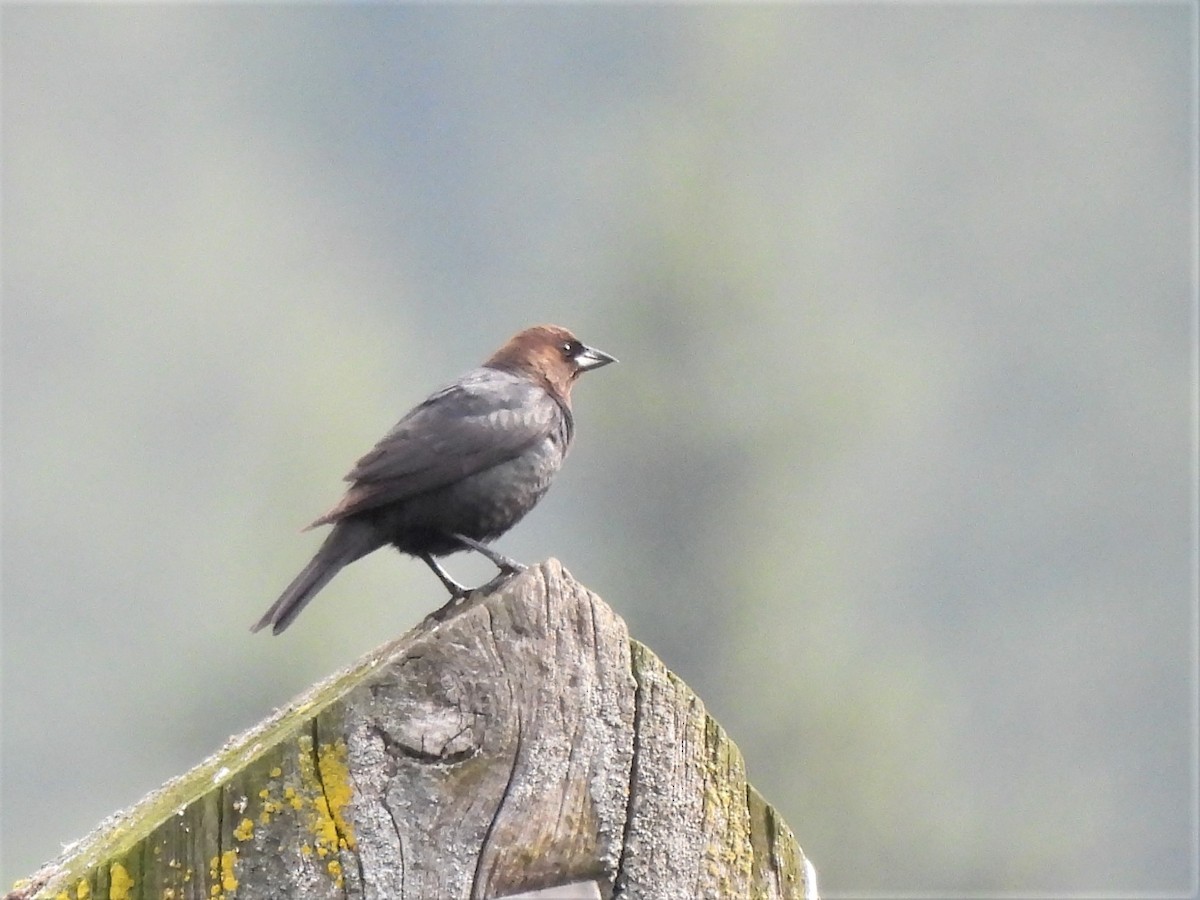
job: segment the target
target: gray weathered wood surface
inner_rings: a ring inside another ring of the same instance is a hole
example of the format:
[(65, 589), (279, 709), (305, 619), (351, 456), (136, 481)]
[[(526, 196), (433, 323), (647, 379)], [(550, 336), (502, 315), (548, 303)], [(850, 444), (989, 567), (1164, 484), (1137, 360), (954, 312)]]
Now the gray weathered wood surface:
[(444, 622), (428, 621), (310, 690), (191, 771), (112, 818), (20, 886), (9, 897), (186, 900), (365, 898), (400, 900), (526, 896), (539, 898), (816, 897), (815, 877), (787, 825), (747, 782), (741, 755), (691, 691), (646, 649), (630, 639), (623, 621), (551, 559), (486, 595), (476, 595)]

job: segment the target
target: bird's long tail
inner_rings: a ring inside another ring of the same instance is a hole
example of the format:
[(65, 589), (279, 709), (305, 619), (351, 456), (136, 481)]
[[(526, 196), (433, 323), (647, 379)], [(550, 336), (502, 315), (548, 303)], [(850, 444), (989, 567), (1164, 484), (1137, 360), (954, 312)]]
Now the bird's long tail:
[(369, 523), (352, 520), (343, 520), (334, 527), (316, 554), (250, 631), (256, 632), (271, 624), (273, 634), (277, 635), (287, 628), (304, 607), (342, 568), (383, 545), (375, 530)]

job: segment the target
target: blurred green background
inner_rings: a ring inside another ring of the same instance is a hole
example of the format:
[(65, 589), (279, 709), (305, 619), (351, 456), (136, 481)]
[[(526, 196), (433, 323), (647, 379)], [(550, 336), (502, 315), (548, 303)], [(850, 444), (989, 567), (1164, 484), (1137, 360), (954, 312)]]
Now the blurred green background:
[[(246, 630), (310, 556), (320, 536), (296, 532), (339, 496), (341, 475), (406, 409), (529, 323), (557, 321), (622, 360), (577, 388), (577, 446), (548, 499), (498, 546), (526, 562), (557, 556), (698, 692), (745, 753), (752, 780), (781, 811), (818, 868), (826, 896), (1196, 891), (1195, 324), (1196, 4), (643, 6), (3, 5), (3, 716), (0, 879), (7, 885), (309, 684), (411, 626), (444, 597), (421, 563), (382, 552), (344, 572), (281, 639)], [(464, 579), (491, 577), (488, 565), (455, 556), (448, 567)]]

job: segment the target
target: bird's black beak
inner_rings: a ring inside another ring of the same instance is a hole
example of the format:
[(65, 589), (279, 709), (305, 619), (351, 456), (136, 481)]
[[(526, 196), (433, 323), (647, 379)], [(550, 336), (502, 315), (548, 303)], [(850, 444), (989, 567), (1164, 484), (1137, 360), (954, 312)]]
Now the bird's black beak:
[(614, 357), (597, 349), (585, 345), (573, 358), (576, 365), (580, 371), (586, 371), (619, 361)]

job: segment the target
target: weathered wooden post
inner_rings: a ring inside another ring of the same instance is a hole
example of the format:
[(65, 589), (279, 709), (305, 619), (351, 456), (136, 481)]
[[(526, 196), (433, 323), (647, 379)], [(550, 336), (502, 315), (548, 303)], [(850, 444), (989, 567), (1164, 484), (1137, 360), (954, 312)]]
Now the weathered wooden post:
[(746, 781), (742, 757), (693, 693), (644, 647), (630, 640), (624, 622), (552, 560), (467, 603), (444, 622), (428, 621), (315, 687), (193, 769), (102, 824), (13, 891), (11, 898), (182, 900), (361, 898), (412, 900), (529, 896), (543, 898), (816, 898), (815, 876), (787, 826)]

